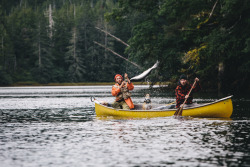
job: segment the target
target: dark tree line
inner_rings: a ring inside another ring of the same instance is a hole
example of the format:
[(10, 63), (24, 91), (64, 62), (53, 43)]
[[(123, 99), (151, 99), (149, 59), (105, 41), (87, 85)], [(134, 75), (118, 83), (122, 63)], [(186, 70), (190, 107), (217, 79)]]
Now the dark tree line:
[[(70, 82), (109, 81), (116, 72), (122, 72), (126, 66), (119, 66), (124, 62), (96, 44), (92, 41), (97, 41), (115, 50), (119, 49), (114, 48), (114, 39), (113, 39), (95, 28), (96, 27), (107, 30), (112, 33), (114, 32), (114, 27), (109, 25), (105, 20), (104, 14), (114, 8), (117, 3), (111, 0), (35, 0), (18, 0), (20, 1), (3, 0), (0, 5), (0, 14), (1, 18), (0, 33), (0, 85), (7, 85), (17, 82), (37, 82), (41, 83), (56, 82)], [(125, 47), (121, 48), (124, 52)]]
[(135, 21), (132, 30), (132, 36), (129, 40), (130, 47), (125, 50), (135, 61), (147, 64), (147, 63), (157, 59), (161, 62), (161, 66), (159, 70), (159, 75), (156, 79), (170, 80), (172, 79), (176, 80), (181, 73), (185, 73), (192, 78), (196, 76), (200, 77), (205, 87), (210, 88), (218, 89), (223, 92), (229, 92), (241, 90), (249, 91), (250, 55), (249, 45), (250, 35), (250, 1), (246, 0), (182, 0), (178, 1), (174, 0), (164, 0), (148, 1), (140, 0), (136, 1), (130, 0), (120, 0), (119, 6), (106, 16), (115, 25), (119, 22), (125, 23), (131, 20)]
[[(0, 85), (8, 85), (18, 82), (36, 82), (40, 83), (59, 82), (93, 82), (112, 81), (114, 74), (127, 72), (131, 76), (139, 73), (141, 70), (93, 42), (96, 41), (146, 69), (159, 60), (161, 66), (148, 78), (152, 81), (176, 81), (181, 73), (186, 73), (191, 79), (198, 75), (206, 87), (218, 89), (223, 91), (249, 89), (250, 54), (250, 1), (244, 0), (158, 0), (151, 1), (145, 0), (25, 0), (2, 0), (0, 6)], [(128, 47), (124, 45), (107, 34), (97, 29), (96, 27), (108, 32), (128, 43)]]

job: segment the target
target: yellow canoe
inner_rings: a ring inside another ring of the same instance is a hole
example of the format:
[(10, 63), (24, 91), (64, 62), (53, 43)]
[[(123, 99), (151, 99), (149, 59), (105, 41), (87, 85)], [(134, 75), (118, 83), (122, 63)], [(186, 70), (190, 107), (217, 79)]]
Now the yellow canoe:
[[(183, 111), (182, 116), (200, 117), (205, 118), (228, 118), (232, 115), (233, 109), (232, 101), (231, 99), (232, 95), (227, 97), (223, 98), (213, 102), (204, 104), (200, 104), (194, 107), (188, 108), (184, 108)], [(177, 109), (157, 110), (152, 109), (150, 110), (137, 110), (135, 109), (131, 110), (115, 109), (102, 104), (96, 100), (94, 100), (95, 104), (95, 111), (97, 116), (100, 117), (105, 117), (110, 116), (117, 117), (138, 118), (143, 118), (162, 117), (173, 116), (176, 110)], [(135, 105), (136, 107), (137, 108), (143, 105)]]

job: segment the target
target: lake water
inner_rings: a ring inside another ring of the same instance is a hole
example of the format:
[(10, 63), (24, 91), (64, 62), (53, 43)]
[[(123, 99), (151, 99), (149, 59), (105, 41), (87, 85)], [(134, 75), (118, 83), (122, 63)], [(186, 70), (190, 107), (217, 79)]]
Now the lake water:
[[(234, 112), (230, 119), (221, 119), (191, 118), (175, 119), (172, 117), (145, 119), (126, 119), (122, 120), (112, 119), (102, 119), (95, 116), (94, 105), (90, 100), (90, 96), (95, 96), (97, 99), (111, 102), (115, 99), (111, 95), (111, 86), (67, 86), (63, 87), (0, 87), (0, 167), (34, 167), (38, 166), (65, 167), (92, 166), (104, 167), (108, 166), (129, 166), (127, 167), (143, 166), (250, 166), (250, 98), (237, 97), (233, 97)], [(148, 86), (136, 86), (133, 92), (133, 99), (134, 103), (143, 103), (145, 93), (150, 93), (152, 102), (161, 104), (174, 102), (174, 92), (160, 89), (148, 89)], [(195, 96), (194, 100), (199, 103), (204, 102), (210, 102), (220, 98), (215, 95), (204, 93)]]

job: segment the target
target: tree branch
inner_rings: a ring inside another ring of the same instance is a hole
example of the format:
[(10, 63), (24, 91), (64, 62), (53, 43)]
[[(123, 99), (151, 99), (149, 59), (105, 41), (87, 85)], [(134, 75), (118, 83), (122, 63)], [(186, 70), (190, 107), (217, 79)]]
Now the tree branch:
[(118, 41), (122, 43), (128, 47), (129, 45), (120, 39), (116, 37), (108, 32), (97, 27), (94, 27), (97, 29), (105, 33), (106, 33), (117, 40)]
[(115, 55), (116, 55), (121, 58), (127, 61), (140, 69), (142, 69), (142, 67), (133, 62), (122, 56), (110, 49), (99, 43), (95, 41), (94, 42), (94, 43), (102, 47), (111, 52)]
[(209, 16), (209, 20), (210, 19), (213, 13), (216, 6), (218, 2), (218, 0), (215, 2), (215, 3)]

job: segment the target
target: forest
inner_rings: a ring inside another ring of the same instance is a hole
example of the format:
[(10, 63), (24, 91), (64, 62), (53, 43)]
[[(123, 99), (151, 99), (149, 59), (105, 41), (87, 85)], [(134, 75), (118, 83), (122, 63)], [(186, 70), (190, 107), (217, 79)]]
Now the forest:
[(185, 73), (190, 79), (191, 83), (196, 76), (200, 78), (203, 88), (229, 92), (250, 91), (250, 54), (250, 0), (244, 0), (123, 0), (1, 0), (0, 9), (0, 86), (7, 86), (21, 82), (31, 82), (44, 84), (49, 83), (109, 82), (114, 82), (113, 78), (116, 73), (122, 74), (127, 73), (132, 77), (151, 67), (157, 60), (161, 63), (145, 80), (153, 82), (177, 82), (180, 75)]

